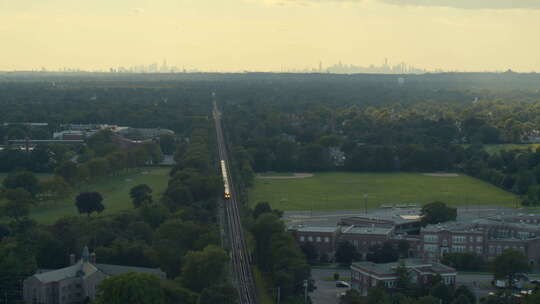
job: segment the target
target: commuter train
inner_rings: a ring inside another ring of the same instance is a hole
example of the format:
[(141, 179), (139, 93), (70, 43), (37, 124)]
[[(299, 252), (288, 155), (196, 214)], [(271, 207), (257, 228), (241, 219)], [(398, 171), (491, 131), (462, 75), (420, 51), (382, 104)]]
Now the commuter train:
[(230, 189), (228, 178), (226, 165), (224, 160), (221, 160), (221, 167), (222, 175), (224, 186), (224, 198), (227, 199), (231, 198), (231, 194)]

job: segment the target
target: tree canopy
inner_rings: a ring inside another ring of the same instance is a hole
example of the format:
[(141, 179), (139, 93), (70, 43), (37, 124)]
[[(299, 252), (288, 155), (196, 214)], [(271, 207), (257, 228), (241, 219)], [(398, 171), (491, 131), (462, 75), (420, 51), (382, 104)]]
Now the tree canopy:
[(501, 279), (507, 281), (507, 286), (511, 287), (515, 285), (514, 280), (517, 274), (529, 271), (529, 266), (527, 261), (527, 257), (520, 251), (512, 249), (505, 249), (501, 254), (496, 257), (492, 264), (493, 265), (494, 279)]
[(105, 208), (103, 204), (102, 205), (103, 198), (100, 193), (96, 192), (84, 192), (77, 195), (76, 200), (76, 206), (80, 214), (86, 213), (89, 217), (92, 212), (101, 213)]
[(422, 221), (421, 219), (422, 225), (443, 223), (449, 221), (454, 221), (457, 216), (457, 209), (452, 207), (448, 207), (445, 203), (439, 202), (435, 202), (423, 205), (421, 211)]
[(96, 302), (100, 304), (123, 304), (127, 303), (140, 304), (163, 304), (165, 299), (163, 290), (162, 290), (159, 278), (153, 275), (137, 273), (128, 273), (125, 274), (113, 276), (103, 281), (98, 285), (99, 295)]

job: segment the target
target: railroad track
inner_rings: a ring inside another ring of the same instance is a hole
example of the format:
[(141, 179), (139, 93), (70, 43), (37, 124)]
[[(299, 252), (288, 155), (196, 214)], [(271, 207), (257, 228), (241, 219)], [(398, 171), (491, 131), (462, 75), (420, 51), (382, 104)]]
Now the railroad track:
[(221, 121), (221, 114), (218, 110), (216, 103), (214, 101), (213, 112), (213, 116), (215, 123), (217, 141), (219, 157), (222, 162), (222, 173), (225, 185), (226, 192), (228, 187), (230, 193), (225, 193), (225, 210), (227, 222), (231, 261), (239, 297), (239, 304), (258, 304), (250, 263), (250, 257), (247, 249), (242, 226), (234, 184), (229, 168), (229, 160), (227, 150), (225, 143)]

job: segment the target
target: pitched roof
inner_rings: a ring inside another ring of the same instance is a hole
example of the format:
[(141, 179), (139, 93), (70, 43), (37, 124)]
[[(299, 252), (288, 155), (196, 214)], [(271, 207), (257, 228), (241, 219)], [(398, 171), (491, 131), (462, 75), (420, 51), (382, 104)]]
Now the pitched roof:
[(86, 263), (81, 260), (77, 263), (71, 266), (34, 275), (35, 278), (44, 283), (55, 282), (63, 280), (69, 278), (78, 277), (85, 277), (91, 275), (99, 270), (93, 265), (89, 263)]
[(158, 268), (135, 267), (129, 266), (114, 265), (104, 264), (94, 264), (100, 271), (107, 275), (111, 276), (123, 274), (131, 272), (151, 274), (155, 275), (161, 278), (165, 278), (166, 274)]

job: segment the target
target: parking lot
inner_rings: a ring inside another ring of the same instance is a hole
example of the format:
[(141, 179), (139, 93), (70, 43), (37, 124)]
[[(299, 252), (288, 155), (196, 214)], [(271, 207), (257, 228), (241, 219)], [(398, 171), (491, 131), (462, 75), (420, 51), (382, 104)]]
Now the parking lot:
[(312, 276), (315, 281), (317, 288), (314, 292), (310, 294), (313, 304), (335, 304), (339, 303), (339, 294), (347, 291), (347, 288), (342, 288), (336, 287), (336, 283), (333, 279), (329, 280), (327, 278), (333, 278), (334, 273), (340, 273), (340, 280), (348, 281), (350, 277), (350, 270), (344, 269), (337, 270), (335, 269), (318, 269), (314, 268), (312, 271)]

